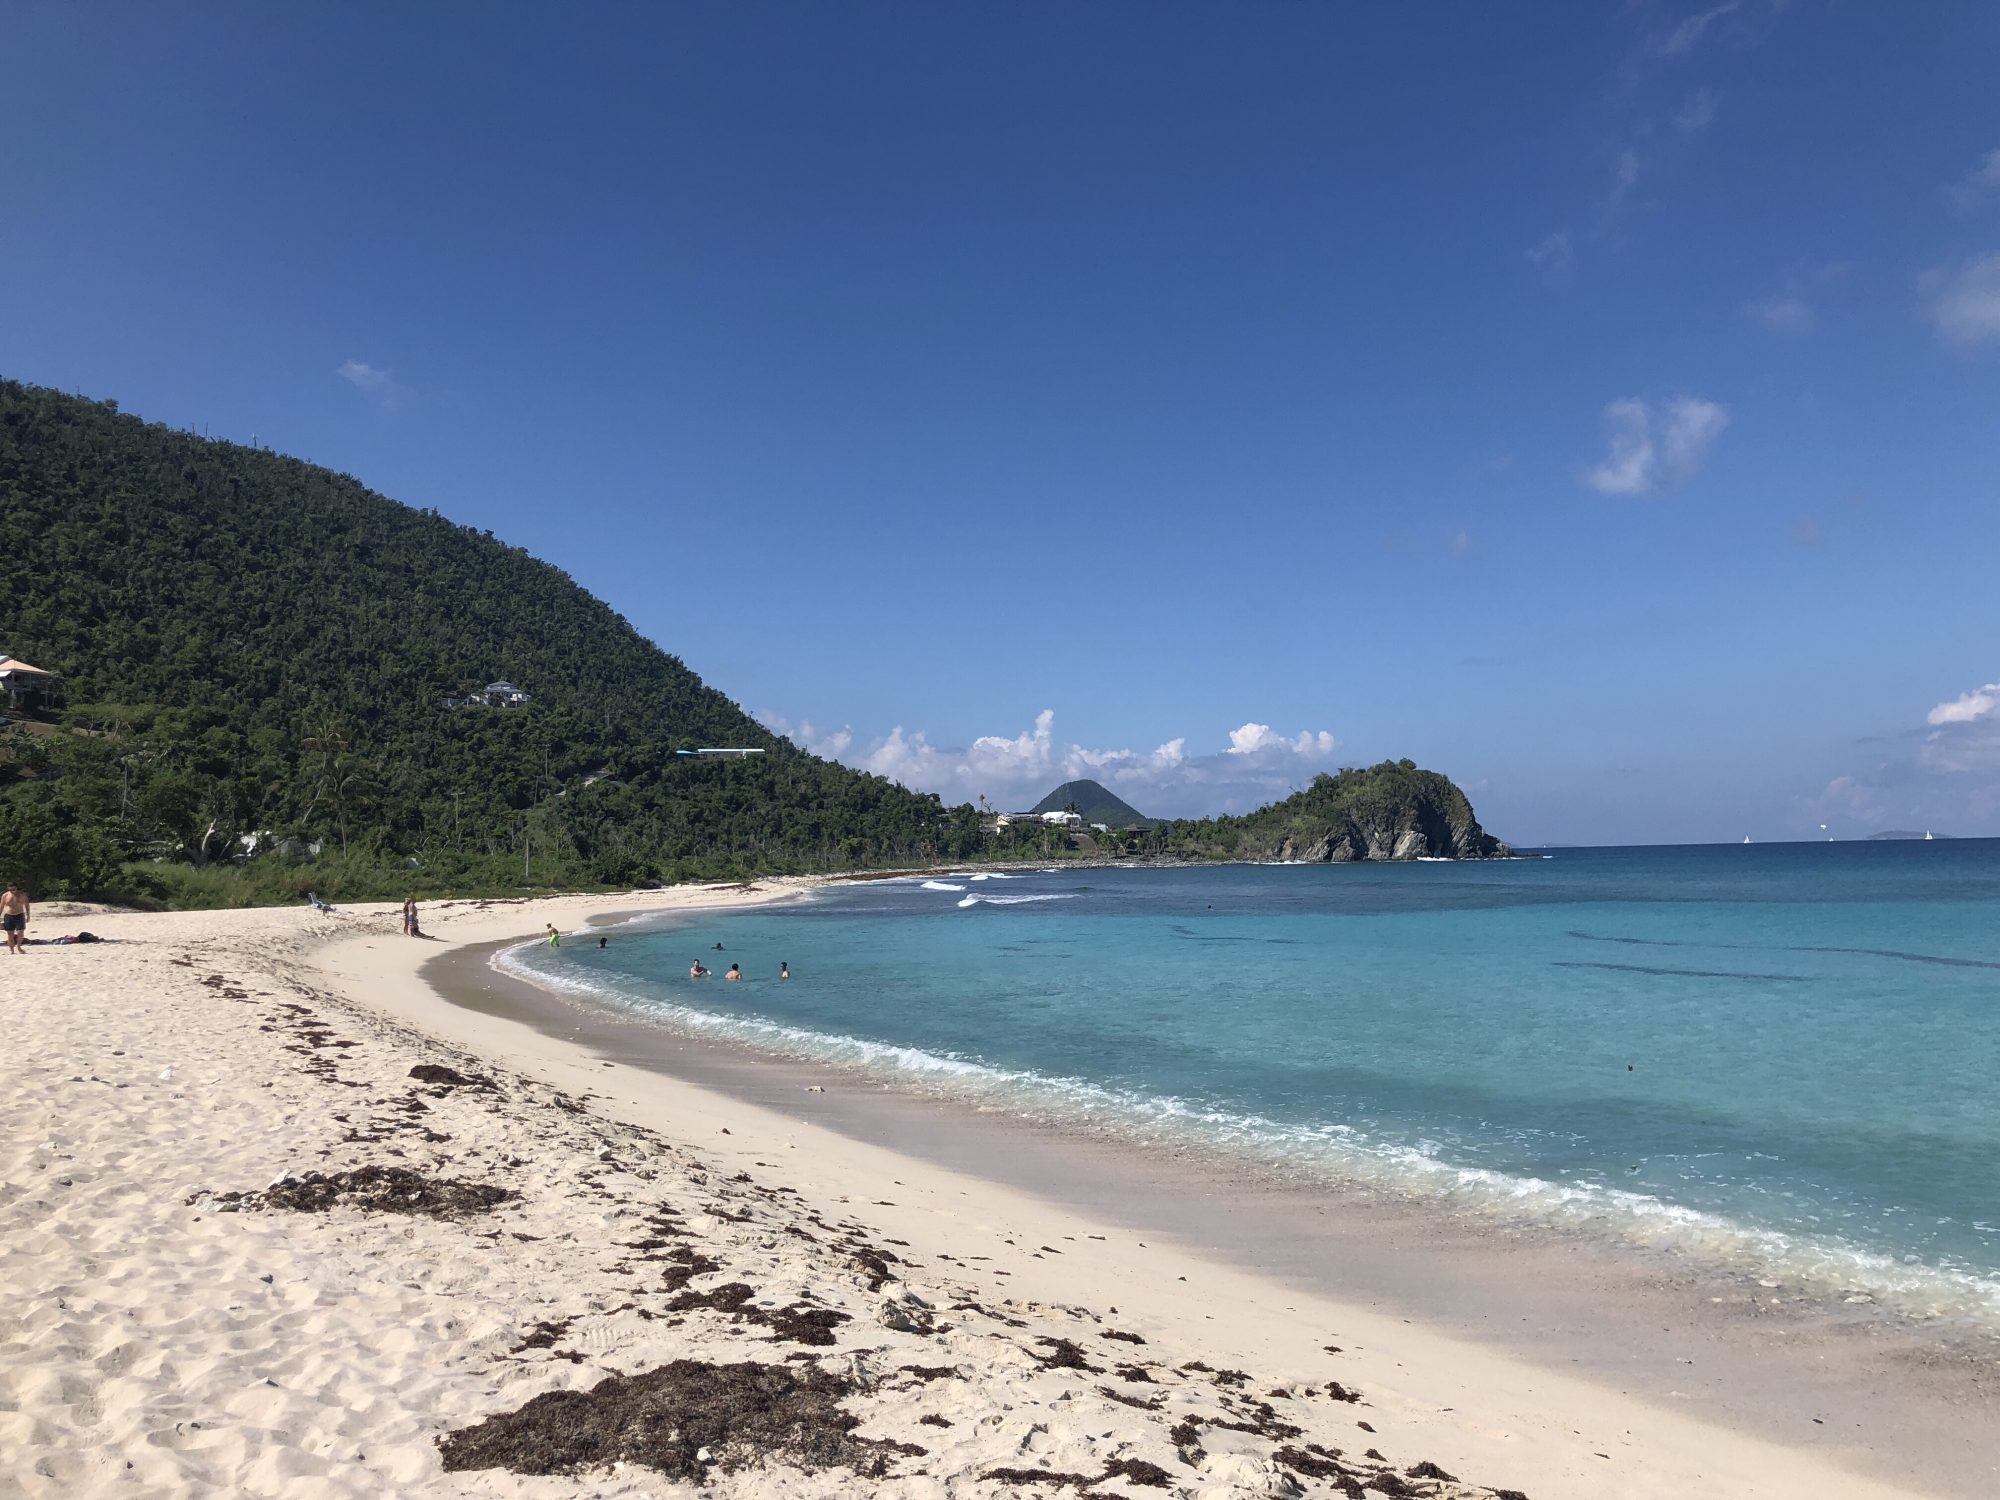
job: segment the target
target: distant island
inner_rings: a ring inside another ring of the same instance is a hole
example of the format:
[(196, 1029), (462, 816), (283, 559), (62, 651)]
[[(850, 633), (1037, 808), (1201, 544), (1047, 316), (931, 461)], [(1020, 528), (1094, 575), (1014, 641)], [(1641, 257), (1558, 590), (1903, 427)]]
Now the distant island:
[(1077, 826), (983, 813), (810, 754), (767, 728), (559, 570), (481, 530), (389, 500), (348, 476), (271, 452), (146, 423), (108, 403), (0, 379), (0, 663), (0, 851), (37, 897), (83, 896), (153, 907), (235, 906), (287, 902), (606, 888), (754, 876), (1051, 859), (1347, 861), (1493, 857), (1509, 850), (1481, 829), (1461, 789), (1406, 759), (1317, 777), (1304, 791), (1249, 814), (1208, 819), (1151, 820), (1093, 781), (1072, 781), (1044, 798), (1037, 811), (1077, 808)]
[(1077, 812), (1085, 825), (1102, 824), (1111, 829), (1144, 829), (1156, 821), (1142, 814), (1093, 779), (1064, 782), (1029, 810), (1031, 816), (1068, 811)]
[(1912, 840), (1921, 841), (1931, 839), (1940, 840), (1951, 839), (1953, 835), (1937, 834), (1927, 831), (1899, 830), (1886, 830), (1867, 835), (1868, 841), (1897, 841)]
[(1300, 793), (1247, 814), (1164, 825), (1173, 851), (1193, 857), (1314, 863), (1432, 859), (1479, 859), (1511, 857), (1513, 849), (1481, 828), (1464, 793), (1447, 777), (1405, 759), (1318, 776)]

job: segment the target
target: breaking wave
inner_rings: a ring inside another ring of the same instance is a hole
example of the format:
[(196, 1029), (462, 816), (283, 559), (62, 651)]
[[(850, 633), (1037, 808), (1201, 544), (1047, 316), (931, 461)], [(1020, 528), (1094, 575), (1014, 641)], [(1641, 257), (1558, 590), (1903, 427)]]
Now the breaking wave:
[(1074, 893), (1044, 893), (1012, 896), (993, 896), (969, 895), (956, 904), (961, 908), (968, 908), (981, 905), (1008, 906), (1062, 900), (1074, 899)]

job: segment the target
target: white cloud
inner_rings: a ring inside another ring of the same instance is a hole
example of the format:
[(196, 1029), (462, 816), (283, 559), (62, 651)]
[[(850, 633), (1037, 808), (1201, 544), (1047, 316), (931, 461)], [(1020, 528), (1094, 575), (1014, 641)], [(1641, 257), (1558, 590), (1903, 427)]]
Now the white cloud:
[(1272, 731), (1268, 725), (1250, 722), (1229, 733), (1230, 745), (1226, 755), (1253, 756), (1270, 752), (1308, 757), (1331, 755), (1339, 746), (1339, 740), (1328, 731), (1304, 731), (1290, 739)]
[(1526, 258), (1537, 269), (1551, 276), (1561, 276), (1573, 268), (1575, 258), (1570, 238), (1566, 232), (1557, 231), (1526, 252)]
[(409, 388), (396, 381), (391, 372), (359, 360), (349, 359), (339, 366), (335, 373), (359, 390), (372, 396), (387, 409), (399, 405), (413, 394)]
[(340, 366), (337, 373), (360, 389), (370, 391), (380, 389), (391, 380), (388, 372), (376, 368), (362, 361), (349, 359)]
[(1919, 289), (1927, 299), (1926, 313), (1939, 336), (1949, 343), (1967, 345), (2000, 338), (2000, 253), (1991, 253), (1927, 272), (1919, 280)]
[(1638, 180), (1640, 173), (1640, 160), (1635, 150), (1628, 148), (1621, 153), (1614, 167), (1613, 184), (1606, 206), (1607, 213), (1617, 208)]
[(1819, 318), (1813, 301), (1846, 278), (1852, 268), (1846, 261), (1798, 262), (1784, 271), (1779, 292), (1744, 304), (1744, 313), (1771, 331), (1786, 335), (1802, 335), (1816, 329)]
[(1653, 46), (1658, 53), (1668, 56), (1682, 56), (1690, 54), (1698, 47), (1706, 33), (1717, 23), (1725, 19), (1741, 8), (1744, 0), (1726, 0), (1712, 8), (1688, 16), (1656, 40)]
[(1176, 816), (1245, 810), (1289, 793), (1321, 770), (1333, 769), (1341, 741), (1329, 731), (1305, 731), (1289, 736), (1252, 721), (1229, 733), (1227, 747), (1202, 755), (1189, 755), (1186, 737), (1174, 737), (1150, 751), (1093, 748), (1056, 739), (1053, 711), (1045, 709), (1019, 735), (984, 735), (959, 748), (933, 744), (924, 731), (898, 726), (874, 743), (861, 747), (848, 729), (820, 735), (806, 722), (794, 728), (778, 715), (759, 714), (760, 721), (807, 749), (956, 803), (986, 798), (997, 810), (1027, 808), (1064, 780), (1098, 779), (1151, 816)]
[(1673, 124), (1682, 136), (1691, 138), (1706, 129), (1715, 120), (1719, 99), (1712, 90), (1702, 86), (1690, 94), (1673, 117)]
[(1772, 331), (1787, 334), (1802, 334), (1812, 331), (1816, 324), (1816, 317), (1811, 307), (1801, 298), (1789, 295), (1778, 295), (1755, 300), (1745, 305), (1746, 314)]
[(1916, 760), (1919, 768), (1926, 772), (1949, 776), (2000, 771), (2000, 683), (1990, 683), (1935, 706), (1927, 715), (1928, 730)]
[(1657, 403), (1631, 397), (1609, 403), (1604, 414), (1609, 449), (1605, 461), (1585, 472), (1584, 482), (1600, 493), (1611, 495), (1646, 495), (1676, 486), (1693, 477), (1729, 420), (1726, 409), (1716, 402), (1686, 395)]
[(846, 725), (836, 730), (823, 731), (808, 720), (802, 720), (795, 726), (782, 716), (766, 711), (758, 711), (753, 716), (768, 729), (789, 739), (796, 745), (812, 754), (836, 760), (849, 749), (853, 742), (852, 729)]
[(1968, 691), (1929, 709), (1923, 726), (1869, 742), (1887, 747), (1870, 771), (1836, 777), (1817, 796), (1801, 800), (1822, 821), (1844, 820), (1861, 833), (1889, 826), (1929, 828), (1961, 835), (2000, 833), (2000, 681)]
[(1274, 736), (1269, 726), (1251, 722), (1229, 733), (1230, 745), (1229, 754), (1249, 754), (1254, 753), (1279, 737)]
[(1844, 775), (1832, 778), (1811, 805), (1826, 818), (1839, 817), (1864, 821), (1881, 821), (1885, 805), (1881, 790), (1851, 775)]
[(1989, 684), (1933, 708), (1927, 716), (1927, 723), (1933, 727), (1954, 724), (1972, 723), (1987, 717), (2000, 708), (2000, 683)]
[(1944, 191), (1948, 203), (1954, 211), (1961, 213), (1970, 212), (1981, 205), (1988, 197), (2000, 193), (2000, 148), (1995, 148), (1987, 153), (1979, 164), (1954, 183), (1947, 185)]

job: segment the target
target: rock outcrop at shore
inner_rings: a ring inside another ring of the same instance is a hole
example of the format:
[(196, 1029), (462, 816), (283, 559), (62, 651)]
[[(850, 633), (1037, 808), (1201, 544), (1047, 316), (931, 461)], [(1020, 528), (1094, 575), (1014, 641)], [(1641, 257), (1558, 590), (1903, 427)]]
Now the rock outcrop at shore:
[(1199, 826), (1196, 837), (1208, 837), (1226, 858), (1306, 862), (1404, 861), (1428, 858), (1477, 859), (1508, 857), (1512, 848), (1482, 829), (1464, 792), (1443, 774), (1422, 769), (1407, 759), (1317, 776), (1310, 786), (1286, 799), (1239, 818), (1221, 818)]
[(1273, 858), (1303, 862), (1402, 861), (1430, 858), (1478, 859), (1511, 855), (1511, 848), (1483, 830), (1460, 795), (1458, 809), (1442, 808), (1428, 799), (1378, 814), (1350, 817), (1343, 826), (1331, 827), (1316, 837), (1285, 835), (1273, 851)]

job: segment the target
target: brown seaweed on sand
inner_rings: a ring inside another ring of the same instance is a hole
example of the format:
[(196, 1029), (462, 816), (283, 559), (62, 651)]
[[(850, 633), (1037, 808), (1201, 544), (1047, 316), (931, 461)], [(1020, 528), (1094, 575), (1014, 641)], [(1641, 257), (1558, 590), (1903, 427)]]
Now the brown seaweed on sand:
[(1096, 1494), (1095, 1486), (1117, 1479), (1124, 1479), (1136, 1485), (1166, 1488), (1172, 1483), (1168, 1472), (1157, 1465), (1138, 1459), (1123, 1459), (1108, 1463), (1103, 1473), (1094, 1477), (1083, 1473), (1013, 1467), (995, 1468), (983, 1472), (980, 1477), (983, 1481), (1008, 1483), (1017, 1486), (1044, 1484), (1056, 1487), (1075, 1489), (1082, 1494)]
[(691, 1279), (723, 1269), (721, 1263), (688, 1247), (678, 1246), (670, 1250), (665, 1258), (673, 1264), (663, 1275), (665, 1291), (681, 1292)]
[(428, 1177), (405, 1167), (372, 1165), (329, 1174), (316, 1171), (279, 1181), (259, 1195), (246, 1195), (245, 1205), (317, 1213), (342, 1205), (366, 1211), (408, 1214), (438, 1219), (453, 1219), (487, 1211), (519, 1196), (515, 1191), (499, 1186)]
[(406, 1076), (417, 1081), (441, 1087), (463, 1086), (490, 1090), (496, 1088), (491, 1080), (483, 1076), (462, 1074), (451, 1068), (440, 1064), (422, 1063), (412, 1067)]
[(814, 1308), (798, 1303), (774, 1310), (754, 1306), (755, 1289), (742, 1282), (724, 1284), (706, 1292), (682, 1291), (667, 1304), (668, 1313), (702, 1309), (727, 1313), (739, 1320), (771, 1328), (774, 1339), (816, 1346), (831, 1346), (836, 1342), (832, 1329), (851, 1320), (849, 1315), (830, 1309)]
[(1047, 1347), (1050, 1352), (1045, 1355), (1035, 1355), (1045, 1369), (1074, 1369), (1093, 1374), (1103, 1374), (1102, 1368), (1088, 1363), (1080, 1346), (1068, 1339), (1045, 1337), (1035, 1339), (1037, 1344)]
[(857, 1389), (848, 1379), (810, 1367), (678, 1360), (636, 1376), (610, 1376), (587, 1391), (546, 1391), (519, 1408), (440, 1437), (438, 1446), (447, 1472), (498, 1468), (530, 1475), (569, 1474), (622, 1461), (643, 1465), (671, 1478), (700, 1481), (713, 1471), (732, 1471), (763, 1460), (810, 1471), (844, 1467), (868, 1477), (884, 1477), (891, 1452), (922, 1452), (913, 1445), (883, 1443), (853, 1436), (861, 1421), (838, 1404)]

